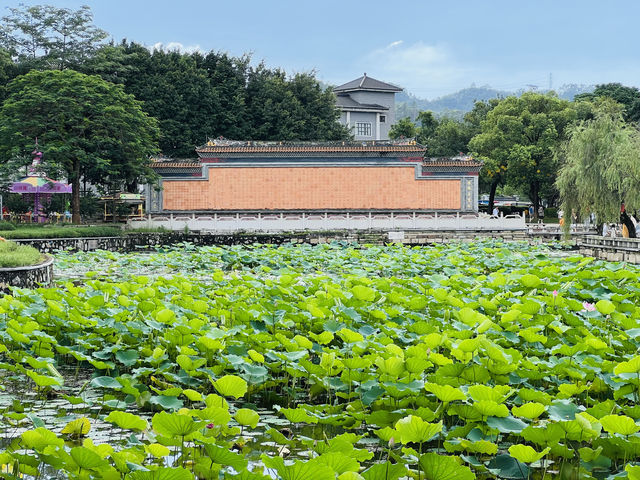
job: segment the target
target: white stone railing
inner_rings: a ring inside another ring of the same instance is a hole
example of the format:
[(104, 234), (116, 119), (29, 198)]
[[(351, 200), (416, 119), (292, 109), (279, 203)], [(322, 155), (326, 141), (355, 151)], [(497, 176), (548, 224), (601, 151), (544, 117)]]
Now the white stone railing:
[(511, 231), (526, 230), (525, 216), (513, 215), (495, 217), (480, 213), (394, 212), (318, 212), (256, 212), (216, 213), (177, 213), (155, 214), (129, 220), (129, 225), (132, 229), (145, 228), (163, 228), (174, 231), (184, 230), (216, 233), (221, 232), (245, 231), (266, 232), (313, 231), (357, 230), (409, 230), (502, 231), (507, 230)]

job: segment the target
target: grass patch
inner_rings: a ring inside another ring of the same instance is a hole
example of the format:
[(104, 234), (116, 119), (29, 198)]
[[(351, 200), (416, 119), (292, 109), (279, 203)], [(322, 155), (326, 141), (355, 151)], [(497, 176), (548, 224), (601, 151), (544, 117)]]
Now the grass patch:
[(97, 226), (89, 227), (64, 227), (52, 226), (34, 227), (30, 226), (28, 227), (19, 227), (12, 231), (6, 231), (1, 234), (8, 239), (35, 239), (58, 238), (98, 237), (122, 236), (122, 230), (118, 227)]
[(38, 250), (30, 246), (23, 245), (19, 245), (13, 242), (0, 242), (0, 268), (13, 267), (19, 267), (40, 264), (44, 257)]

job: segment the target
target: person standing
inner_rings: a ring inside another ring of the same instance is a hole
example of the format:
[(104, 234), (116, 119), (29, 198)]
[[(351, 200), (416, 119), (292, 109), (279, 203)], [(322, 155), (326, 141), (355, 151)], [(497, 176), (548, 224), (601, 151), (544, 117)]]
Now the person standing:
[(538, 223), (544, 223), (544, 209), (543, 205), (540, 205), (538, 208)]

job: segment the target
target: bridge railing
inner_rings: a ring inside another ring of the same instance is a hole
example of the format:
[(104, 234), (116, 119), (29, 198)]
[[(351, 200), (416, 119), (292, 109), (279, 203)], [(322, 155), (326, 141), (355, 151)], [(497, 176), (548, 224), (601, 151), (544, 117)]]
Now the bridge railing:
[(175, 231), (183, 230), (209, 232), (252, 231), (260, 232), (353, 230), (431, 230), (522, 231), (526, 230), (525, 216), (513, 215), (495, 217), (480, 213), (447, 213), (410, 211), (396, 212), (385, 212), (315, 211), (313, 212), (235, 212), (150, 214), (145, 217), (131, 219), (128, 223), (131, 228), (162, 228)]

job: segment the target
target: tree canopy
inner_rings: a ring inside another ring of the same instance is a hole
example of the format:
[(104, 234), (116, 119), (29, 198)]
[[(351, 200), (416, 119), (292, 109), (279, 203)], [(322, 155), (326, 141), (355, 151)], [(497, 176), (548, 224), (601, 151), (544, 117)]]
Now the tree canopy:
[(638, 130), (624, 121), (622, 107), (611, 100), (604, 100), (595, 107), (594, 118), (578, 123), (570, 129), (568, 139), (557, 153), (563, 162), (556, 184), (560, 195), (561, 205), (565, 212), (575, 211), (579, 219), (595, 212), (598, 223), (619, 222), (621, 203), (625, 203), (627, 210), (632, 211), (640, 210), (640, 134)]
[(557, 167), (557, 159), (554, 153), (555, 146), (564, 138), (566, 129), (576, 117), (576, 110), (569, 101), (562, 100), (552, 94), (540, 94), (528, 92), (519, 97), (508, 97), (502, 100), (486, 114), (486, 119), (481, 122), (481, 132), (471, 139), (468, 147), (485, 162), (482, 173), (490, 185), (490, 209), (498, 184), (508, 181), (512, 185), (526, 190), (537, 211), (542, 195), (548, 195), (554, 184)]
[(8, 95), (0, 110), (0, 155), (6, 159), (18, 157), (32, 150), (35, 137), (39, 140), (48, 170), (62, 170), (73, 185), (72, 212), (74, 224), (80, 221), (80, 179), (88, 180), (96, 185), (111, 186), (152, 178), (154, 174), (148, 166), (149, 156), (157, 151), (157, 140), (159, 133), (156, 121), (142, 111), (141, 104), (119, 86), (107, 82), (97, 76), (88, 76), (71, 70), (57, 71), (40, 71), (34, 70), (11, 81), (8, 87)]
[(576, 96), (576, 100), (594, 100), (601, 97), (609, 98), (619, 103), (623, 106), (623, 117), (626, 121), (633, 122), (640, 122), (640, 90), (635, 87), (629, 87), (616, 83), (605, 84), (597, 85), (594, 91), (590, 93), (583, 94)]

